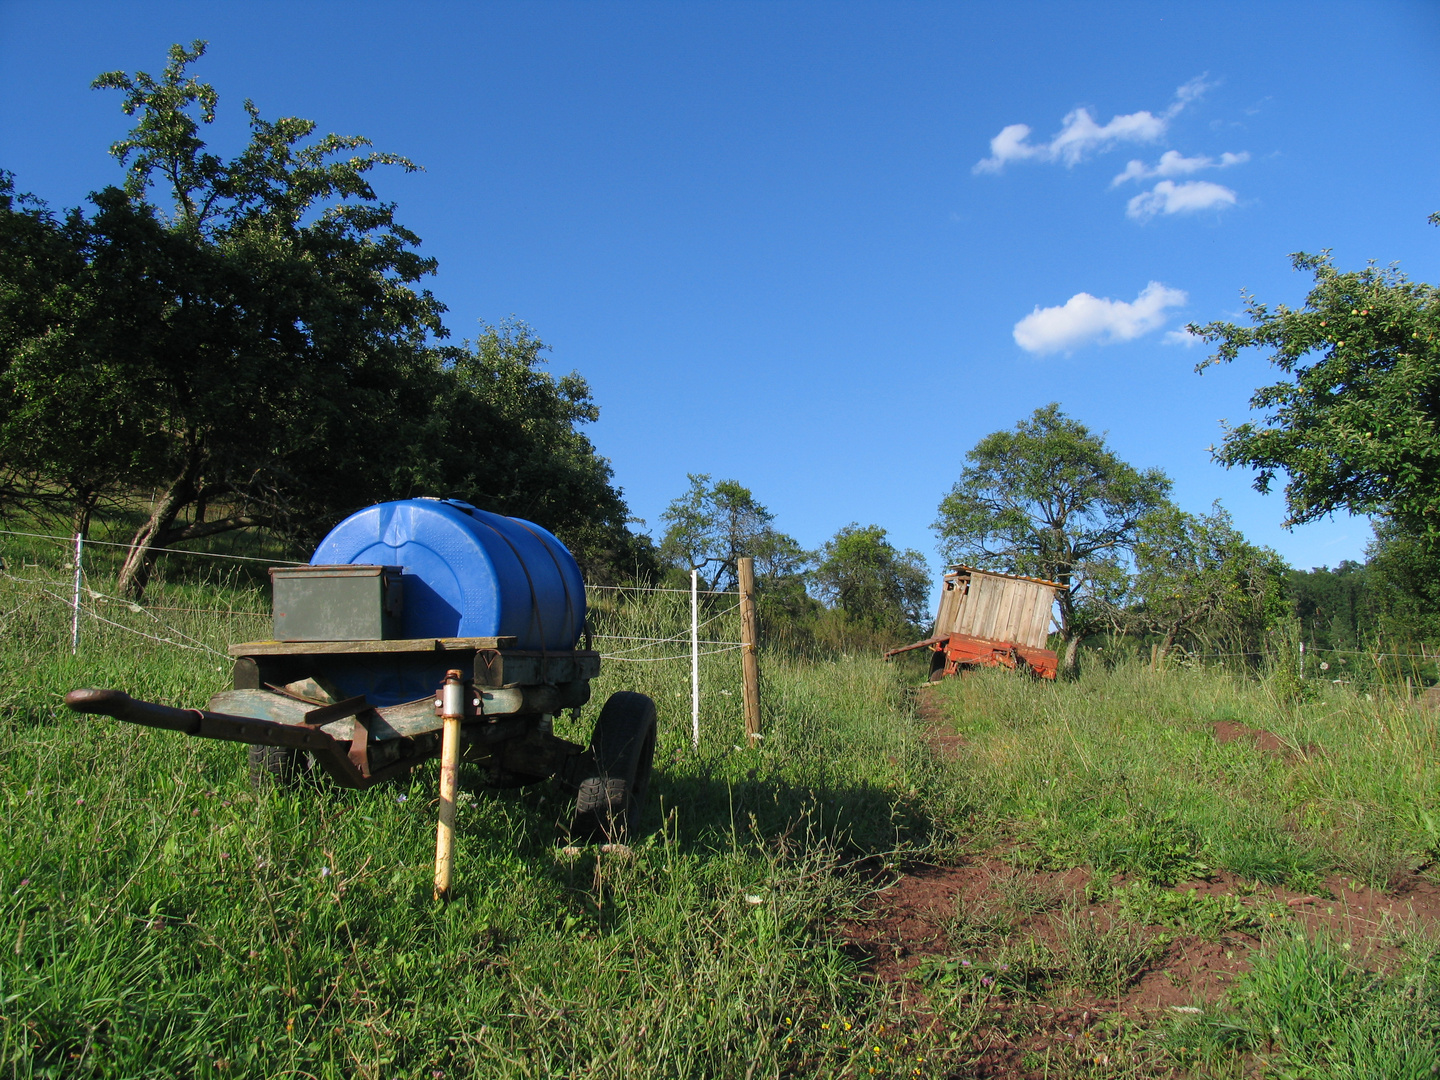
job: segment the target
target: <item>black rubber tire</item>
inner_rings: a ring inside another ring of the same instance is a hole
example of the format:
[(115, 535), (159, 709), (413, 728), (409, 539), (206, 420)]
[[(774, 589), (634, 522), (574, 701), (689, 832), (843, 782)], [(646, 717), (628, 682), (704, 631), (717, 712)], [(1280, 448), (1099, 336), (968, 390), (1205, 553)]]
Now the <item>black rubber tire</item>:
[(273, 787), (292, 789), (315, 784), (323, 771), (310, 753), (302, 750), (286, 747), (250, 745), (248, 751), (251, 784), (255, 789), (263, 790)]
[(595, 771), (579, 783), (571, 837), (593, 840), (620, 841), (637, 823), (645, 802), (652, 773), (656, 736), (656, 710), (653, 700), (642, 694), (623, 691), (610, 695), (596, 721), (590, 748)]
[(938, 651), (932, 653), (927, 681), (931, 683), (941, 682), (944, 677), (944, 670), (947, 660), (945, 652)]

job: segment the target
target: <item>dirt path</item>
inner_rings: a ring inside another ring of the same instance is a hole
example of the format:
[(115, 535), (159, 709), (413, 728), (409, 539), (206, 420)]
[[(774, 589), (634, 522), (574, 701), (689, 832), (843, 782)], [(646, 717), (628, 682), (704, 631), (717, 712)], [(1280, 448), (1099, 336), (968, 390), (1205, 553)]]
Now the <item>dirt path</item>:
[[(1226, 905), (1240, 927), (1202, 936), (1146, 923), (1132, 911), (1123, 919), (1118, 899), (1096, 904), (1086, 898), (1091, 873), (1082, 867), (1060, 872), (1026, 870), (1004, 860), (1002, 848), (965, 857), (953, 866), (909, 865), (878, 899), (870, 917), (844, 927), (847, 942), (874, 981), (888, 987), (918, 1027), (954, 1025), (954, 1017), (975, 1015), (944, 1006), (960, 997), (982, 1006), (983, 1019), (961, 1042), (971, 1058), (956, 1076), (1062, 1077), (1110, 1060), (1149, 1075), (1164, 1075), (1170, 1067), (1158, 1057), (1148, 1065), (1137, 1057), (1134, 1033), (1177, 1015), (1205, 1010), (1220, 1002), (1234, 982), (1249, 970), (1248, 954), (1261, 943), (1262, 927), (1290, 922), (1312, 933), (1326, 929), (1368, 967), (1383, 969), (1395, 960), (1394, 931), (1413, 923), (1440, 928), (1440, 888), (1414, 874), (1384, 893), (1338, 876), (1327, 881), (1325, 897), (1246, 882), (1225, 872), (1180, 885), (1170, 892), (1192, 894), (1198, 904)], [(928, 742), (938, 756), (954, 759), (966, 744), (927, 687), (918, 692), (916, 710), (929, 729)], [(1086, 955), (1081, 947), (1140, 955), (1110, 994), (1084, 984)], [(1264, 731), (1216, 729), (1217, 740), (1253, 740), (1257, 752), (1287, 755), (1295, 752)], [(1108, 884), (1122, 887), (1129, 883), (1119, 876)], [(936, 1031), (953, 1039), (957, 1030)]]

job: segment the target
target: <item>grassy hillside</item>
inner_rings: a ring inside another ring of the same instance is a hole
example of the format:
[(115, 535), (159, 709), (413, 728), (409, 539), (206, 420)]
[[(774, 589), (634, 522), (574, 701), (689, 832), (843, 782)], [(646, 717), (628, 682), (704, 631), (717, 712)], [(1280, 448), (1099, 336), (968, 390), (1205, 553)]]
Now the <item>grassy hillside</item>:
[[(701, 746), (691, 747), (685, 648), (632, 641), (669, 637), (689, 626), (686, 596), (597, 593), (597, 629), (610, 659), (585, 714), (556, 726), (581, 741), (609, 691), (639, 689), (660, 703), (661, 731), (651, 806), (629, 848), (567, 847), (565, 802), (551, 789), (463, 796), (454, 903), (431, 902), (436, 770), (372, 792), (252, 792), (242, 749), (69, 714), (59, 704), (67, 688), (105, 684), (168, 704), (198, 706), (229, 681), (225, 644), (267, 634), (266, 596), (251, 573), (170, 569), (139, 610), (107, 598), (102, 576), (88, 579), (79, 655), (70, 654), (69, 571), (57, 545), (5, 546), (0, 615), (0, 1074), (12, 1076), (417, 1077), (1161, 1076), (1430, 1077), (1440, 1036), (1439, 782), (1435, 720), (1398, 697), (1203, 670), (1093, 667), (1078, 684), (1044, 684), (996, 671), (919, 690), (920, 671), (863, 658), (764, 658), (765, 740), (743, 747), (737, 652), (703, 658)], [(706, 611), (710, 639), (735, 641), (734, 614), (720, 597)]]
[[(843, 868), (924, 832), (914, 798), (925, 750), (893, 671), (870, 659), (832, 665), (766, 665), (767, 737), (758, 750), (740, 749), (738, 653), (706, 657), (701, 748), (690, 747), (687, 665), (611, 662), (573, 734), (583, 739), (604, 695), (623, 686), (655, 696), (662, 720), (652, 803), (642, 835), (628, 851), (566, 850), (560, 826), (568, 811), (552, 789), (466, 797), (459, 818), (456, 902), (442, 908), (430, 901), (436, 775), (432, 765), (403, 786), (363, 792), (252, 793), (242, 748), (71, 715), (59, 703), (70, 687), (107, 684), (162, 703), (197, 706), (228, 681), (228, 666), (212, 649), (266, 633), (260, 592), (211, 584), (161, 583), (147, 599), (152, 615), (96, 600), (95, 609), (125, 629), (86, 618), (79, 656), (69, 656), (69, 615), (44, 580), (64, 580), (63, 565), (11, 557), (0, 591), (0, 778), (7, 806), (0, 850), (0, 1061), (11, 1076), (732, 1076), (844, 1071), (886, 1010), (828, 928), (865, 897), (869, 880)], [(649, 636), (672, 616), (657, 603), (612, 613), (608, 628)], [(823, 1045), (786, 1040), (791, 1025), (820, 1015), (856, 1033)]]

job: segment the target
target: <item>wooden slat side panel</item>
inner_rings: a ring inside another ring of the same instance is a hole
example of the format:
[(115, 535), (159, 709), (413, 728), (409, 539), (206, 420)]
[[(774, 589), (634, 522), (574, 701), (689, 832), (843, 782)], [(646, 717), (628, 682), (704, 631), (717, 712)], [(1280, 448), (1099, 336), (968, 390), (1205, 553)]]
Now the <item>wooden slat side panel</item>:
[(975, 572), (971, 576), (969, 592), (950, 620), (949, 609), (942, 606), (947, 621), (937, 620), (936, 633), (960, 633), (997, 642), (1012, 642), (1032, 648), (1044, 648), (1047, 640), (1054, 592), (1052, 587), (1033, 581)]
[(997, 641), (1018, 642), (1021, 629), (1018, 616), (1024, 605), (1024, 601), (1030, 589), (1029, 583), (1017, 581), (1006, 581), (1003, 588), (1001, 604), (996, 626)]
[(964, 597), (964, 580), (948, 575), (944, 579), (934, 630), (934, 635), (946, 635), (953, 632)]
[(995, 608), (998, 597), (994, 579), (986, 575), (976, 575), (972, 585), (972, 596), (978, 591), (968, 632), (975, 636), (987, 639), (991, 637), (994, 621)]
[(1031, 640), (1035, 643), (1033, 647), (1044, 648), (1048, 640), (1056, 589), (1042, 586), (1036, 598), (1031, 628)]
[(989, 574), (977, 574), (973, 576), (971, 590), (973, 608), (967, 627), (963, 632), (986, 639), (992, 639), (1000, 591), (997, 580)]
[(981, 595), (981, 575), (972, 574), (965, 594), (955, 610), (953, 622), (947, 630), (951, 633), (971, 634)]

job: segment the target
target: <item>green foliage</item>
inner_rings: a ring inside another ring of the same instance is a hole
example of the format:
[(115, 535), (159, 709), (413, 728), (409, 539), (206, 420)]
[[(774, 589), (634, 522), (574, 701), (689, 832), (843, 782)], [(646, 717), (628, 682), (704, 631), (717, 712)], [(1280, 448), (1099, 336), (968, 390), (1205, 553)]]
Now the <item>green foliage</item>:
[(188, 73), (205, 48), (174, 46), (162, 75), (104, 73), (94, 86), (119, 91), (135, 125), (111, 150), (126, 170), (125, 184), (95, 193), (88, 215), (76, 209), (61, 222), (0, 178), (0, 497), (35, 510), (67, 506), (82, 532), (98, 506), (123, 502), (137, 491), (158, 493), (118, 585), (127, 594), (144, 591), (156, 549), (260, 526), (301, 544), (312, 542), (347, 512), (382, 499), (432, 493), (463, 497), (487, 509), (527, 515), (574, 544), (584, 566), (600, 579), (653, 573), (650, 549), (627, 532), (625, 507), (607, 464), (577, 429), (598, 415), (586, 385), (576, 374), (554, 379), (537, 369), (542, 344), (520, 324), (491, 329), (461, 348), (440, 348), (443, 306), (420, 283), (437, 268), (369, 182), (376, 166), (416, 169), (406, 158), (372, 151), (359, 136), (315, 135), (315, 123), (294, 118), (265, 121), (248, 101), (249, 140), (232, 159), (213, 154), (203, 138), (219, 107), (215, 90)]
[(1264, 421), (1228, 427), (1216, 459), (1224, 465), (1258, 469), (1255, 487), (1266, 492), (1279, 472), (1286, 475), (1287, 524), (1305, 523), (1338, 511), (1389, 516), (1408, 533), (1432, 543), (1440, 538), (1440, 440), (1435, 429), (1440, 416), (1440, 293), (1430, 285), (1412, 282), (1394, 268), (1339, 272), (1326, 254), (1300, 254), (1292, 256), (1294, 267), (1314, 274), (1314, 285), (1300, 309), (1267, 306), (1247, 296), (1248, 327), (1222, 321), (1190, 329), (1218, 347), (1202, 366), (1233, 361), (1245, 348), (1271, 349), (1270, 362), (1291, 378), (1256, 390), (1250, 405), (1266, 414)]
[(1159, 654), (1162, 659), (1174, 645), (1222, 643), (1239, 651), (1258, 646), (1263, 630), (1282, 614), (1285, 564), (1275, 552), (1248, 543), (1233, 525), (1229, 514), (1217, 502), (1209, 515), (1191, 515), (1170, 504), (1152, 512), (1140, 521), (1134, 551), (1134, 573), (1127, 596), (1130, 606), (1118, 612), (1122, 620), (1160, 635)]
[(907, 633), (923, 632), (930, 586), (929, 575), (923, 555), (913, 549), (900, 552), (886, 539), (886, 530), (876, 525), (863, 527), (851, 522), (826, 543), (812, 577), (816, 592), (825, 602), (842, 611), (851, 622), (874, 630)]
[(1230, 994), (1233, 1010), (1209, 1016), (1178, 1031), (1173, 1038), (1202, 1046), (1202, 1055), (1216, 1059), (1238, 1050), (1264, 1051), (1280, 1075), (1335, 1080), (1369, 1077), (1399, 1080), (1422, 1080), (1440, 1071), (1440, 960), (1433, 943), (1420, 942), (1395, 973), (1386, 977), (1367, 973), (1347, 956), (1348, 943), (1338, 944), (1325, 935), (1310, 938), (1298, 931), (1275, 940), (1253, 960), (1252, 969)]
[(754, 498), (752, 491), (732, 479), (712, 483), (709, 474), (688, 474), (689, 491), (669, 504), (661, 517), (668, 525), (659, 547), (660, 560), (682, 570), (699, 570), (708, 587), (718, 590), (734, 589), (737, 579), (737, 559), (748, 556), (755, 560), (757, 582), (781, 585), (795, 580), (804, 570), (811, 557), (793, 538), (773, 528), (774, 515)]
[(1217, 895), (1190, 890), (1179, 891), (1161, 888), (1144, 881), (1136, 881), (1113, 891), (1109, 896), (1118, 902), (1120, 916), (1132, 922), (1169, 928), (1211, 940), (1217, 940), (1227, 933), (1240, 931), (1252, 933), (1274, 921), (1267, 916), (1275, 913), (1259, 911), (1257, 905), (1247, 904), (1244, 898), (1233, 894)]
[(981, 567), (1041, 577), (1065, 585), (1058, 598), (1062, 634), (1071, 642), (1095, 619), (1088, 598), (1113, 594), (1124, 586), (1123, 558), (1137, 538), (1140, 519), (1164, 505), (1171, 481), (1159, 470), (1138, 471), (1114, 455), (1102, 437), (1064, 414), (1053, 402), (1009, 430), (986, 435), (967, 456), (968, 465), (942, 503), (935, 524), (945, 558)]
[(1408, 531), (1394, 520), (1382, 519), (1376, 523), (1374, 540), (1367, 550), (1367, 582), (1372, 593), (1371, 604), (1382, 613), (1377, 628), (1393, 641), (1440, 641), (1440, 548), (1431, 539)]
[(1344, 560), (1332, 570), (1328, 567), (1313, 568), (1308, 571), (1293, 569), (1287, 573), (1286, 590), (1295, 617), (1299, 620), (1304, 640), (1323, 649), (1356, 649), (1372, 639), (1381, 619), (1379, 603), (1371, 578), (1369, 565)]

